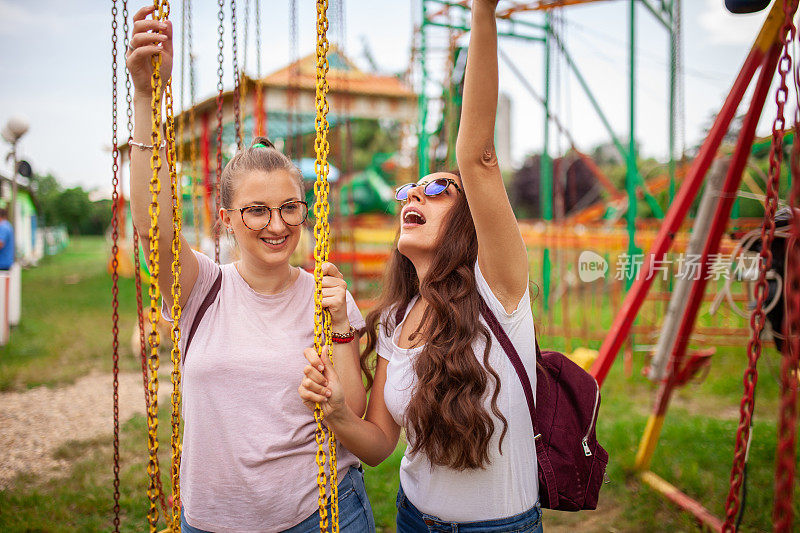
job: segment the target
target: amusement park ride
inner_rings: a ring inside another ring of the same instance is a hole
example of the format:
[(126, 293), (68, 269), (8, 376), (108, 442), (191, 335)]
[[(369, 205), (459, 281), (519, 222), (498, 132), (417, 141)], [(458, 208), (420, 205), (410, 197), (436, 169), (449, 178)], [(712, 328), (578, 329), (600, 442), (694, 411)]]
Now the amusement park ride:
[[(720, 186), (717, 194), (706, 193), (706, 226), (694, 219), (694, 246), (700, 256), (698, 277), (671, 294), (672, 325), (662, 327), (662, 354), (649, 373), (660, 385), (633, 467), (642, 480), (715, 531), (735, 531), (740, 515), (742, 482), (751, 427), (758, 362), (769, 303), (768, 279), (776, 236), (785, 241), (782, 295), (785, 311), (774, 517), (776, 531), (791, 531), (796, 461), (797, 371), (800, 354), (800, 143), (792, 143), (788, 226), (776, 232), (775, 219), (788, 120), (797, 116), (786, 82), (798, 80), (791, 51), (797, 37), (794, 19), (798, 0), (776, 0), (703, 144), (692, 161), (679, 166), (676, 154), (681, 67), (681, 0), (629, 0), (628, 146), (617, 136), (554, 23), (555, 10), (603, 0), (561, 0), (519, 1), (501, 0), (497, 9), (498, 36), (544, 45), (544, 81), (541, 97), (507, 55), (500, 56), (544, 110), (540, 195), (542, 218), (548, 228), (556, 227), (552, 203), (555, 179), (550, 142), (551, 126), (557, 129), (607, 192), (607, 203), (572, 214), (565, 223), (590, 222), (608, 209), (625, 218), (624, 246), (629, 256), (643, 255), (636, 275), (625, 276), (626, 290), (590, 371), (601, 387), (615, 359), (630, 339), (662, 262), (682, 241), (689, 212), (711, 170)], [(218, 69), (217, 96), (198, 103), (195, 92), (191, 0), (182, 0), (181, 113), (172, 118), (171, 80), (153, 80), (154, 88), (162, 87), (167, 104), (166, 131), (153, 130), (153, 145), (167, 140), (175, 225), (182, 224), (181, 203), (189, 198), (198, 247), (203, 233), (210, 238), (213, 215), (219, 202), (219, 179), (228, 147), (242, 147), (244, 136), (271, 133), (294, 158), (302, 157), (304, 134), (315, 134), (317, 213), (315, 265), (328, 258), (330, 234), (327, 173), (329, 152), (345, 159), (348, 117), (374, 118), (375, 108), (410, 130), (416, 120), (417, 172), (424, 177), (437, 161), (451, 162), (458, 102), (457, 88), (445, 83), (441, 105), (432, 104), (430, 86), (437, 86), (428, 56), (437, 31), (446, 30), (447, 48), (455, 53), (458, 37), (468, 32), (469, 0), (420, 0), (420, 20), (415, 32), (413, 66), (419, 77), (415, 95), (405, 84), (389, 76), (359, 94), (366, 76), (351, 68), (351, 75), (335, 75), (337, 68), (347, 70), (348, 60), (327, 42), (327, 0), (317, 0), (317, 47), (315, 57), (292, 62), (289, 67), (269, 76), (261, 76), (259, 0), (253, 0), (257, 72), (251, 79), (237, 63), (236, 0), (228, 2), (232, 19), (233, 91), (224, 91), (223, 62), (225, 0), (219, 0)], [(745, 385), (724, 518), (719, 518), (649, 469), (672, 394), (697, 370), (708, 363), (712, 351), (686, 353), (704, 300), (713, 257), (731, 243), (725, 240), (731, 212), (753, 148), (755, 131), (777, 69), (777, 112), (772, 131), (755, 288), (755, 304), (749, 319)], [(161, 483), (157, 453), (159, 337), (156, 249), (142, 253), (150, 278), (150, 311), (144, 310), (139, 252), (134, 254), (139, 323), (139, 344), (148, 416), (150, 531), (156, 531), (161, 510), (170, 531), (179, 531), (180, 383), (179, 328), (172, 327), (172, 502), (167, 502)], [(635, 136), (636, 100), (636, 6), (644, 7), (669, 34), (668, 110), (669, 138), (667, 170), (655, 178), (645, 180), (637, 163)], [(551, 105), (551, 61), (554, 54), (563, 59), (593, 107), (626, 166), (625, 191), (618, 190), (589, 157), (579, 151)], [(139, 250), (136, 233), (125, 227), (121, 172), (127, 144), (118, 140), (117, 0), (113, 0), (113, 196), (112, 253), (115, 401), (115, 530), (119, 531), (118, 309), (117, 282), (126, 254), (120, 251), (126, 234), (131, 232), (133, 250)], [(557, 297), (550, 285), (559, 232), (547, 228), (541, 240), (541, 275), (545, 310)], [(724, 137), (757, 71), (757, 79), (733, 153), (713, 167)], [(637, 233), (637, 199), (646, 200), (659, 223), (646, 239)], [(756, 12), (770, 4), (765, 0), (725, 0), (730, 12)], [(126, 72), (127, 139), (131, 139), (131, 86)], [(127, 1), (121, 0), (122, 31), (126, 46), (129, 32)], [(170, 6), (167, 0), (155, 0), (158, 18), (169, 18)], [(290, 0), (292, 41), (296, 42), (297, 0)], [(346, 133), (328, 145), (328, 129), (344, 124)], [(184, 74), (188, 71), (190, 103), (184, 107)], [(316, 327), (315, 344), (329, 343), (326, 332)], [(321, 502), (328, 481), (320, 464)], [(668, 203), (662, 207), (654, 195), (668, 190)], [(442, 112), (437, 138), (432, 111)], [(219, 237), (213, 235), (216, 261), (220, 259)], [(371, 260), (380, 266), (383, 255), (369, 252)], [(158, 187), (156, 152), (154, 156), (154, 187)], [(369, 106), (358, 100), (370, 93)], [(333, 249), (339, 257), (356, 257)], [(154, 122), (161, 117), (154, 104)], [(332, 532), (339, 528), (331, 517)], [(172, 309), (175, 319), (182, 310)]]

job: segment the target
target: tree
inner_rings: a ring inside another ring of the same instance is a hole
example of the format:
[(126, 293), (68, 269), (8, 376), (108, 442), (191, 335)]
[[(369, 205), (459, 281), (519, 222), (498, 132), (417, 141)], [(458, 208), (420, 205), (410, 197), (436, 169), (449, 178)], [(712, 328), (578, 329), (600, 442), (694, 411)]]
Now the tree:
[(81, 234), (85, 228), (86, 224), (86, 219), (90, 217), (91, 202), (86, 192), (80, 187), (74, 187), (63, 191), (58, 197), (55, 208), (59, 222), (65, 224), (70, 234)]
[(57, 200), (62, 191), (61, 187), (54, 176), (49, 174), (42, 176), (37, 176), (34, 182), (36, 198), (40, 212), (38, 213), (42, 219), (45, 226), (51, 226), (59, 223), (56, 207), (58, 204)]
[(34, 179), (35, 192), (40, 216), (43, 220), (44, 226), (65, 225), (71, 234), (83, 234), (102, 235), (110, 223), (112, 214), (110, 200), (90, 201), (88, 192), (79, 186), (64, 190), (57, 178), (50, 174), (38, 176)]

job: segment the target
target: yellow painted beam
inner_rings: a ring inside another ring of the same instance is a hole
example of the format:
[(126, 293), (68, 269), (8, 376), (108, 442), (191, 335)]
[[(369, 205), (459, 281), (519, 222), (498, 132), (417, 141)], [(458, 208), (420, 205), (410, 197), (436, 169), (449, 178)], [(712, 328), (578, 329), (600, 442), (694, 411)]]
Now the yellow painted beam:
[(635, 458), (634, 469), (640, 472), (648, 469), (659, 438), (664, 421), (664, 415), (650, 415), (645, 429)]

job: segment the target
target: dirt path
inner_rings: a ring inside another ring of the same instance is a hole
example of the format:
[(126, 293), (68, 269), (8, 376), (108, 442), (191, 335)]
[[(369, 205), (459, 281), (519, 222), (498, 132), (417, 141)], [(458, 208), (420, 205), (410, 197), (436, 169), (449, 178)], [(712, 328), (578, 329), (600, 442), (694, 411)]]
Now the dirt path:
[[(107, 435), (110, 443), (113, 430), (112, 380), (110, 375), (95, 372), (77, 380), (73, 385), (57, 388), (39, 387), (23, 392), (0, 393), (0, 490), (8, 488), (19, 473), (27, 472), (47, 478), (68, 474), (70, 465), (68, 461), (54, 458), (52, 453), (68, 441), (91, 439)], [(144, 412), (143, 386), (141, 374), (126, 373), (120, 375), (120, 419), (122, 423), (135, 414)]]

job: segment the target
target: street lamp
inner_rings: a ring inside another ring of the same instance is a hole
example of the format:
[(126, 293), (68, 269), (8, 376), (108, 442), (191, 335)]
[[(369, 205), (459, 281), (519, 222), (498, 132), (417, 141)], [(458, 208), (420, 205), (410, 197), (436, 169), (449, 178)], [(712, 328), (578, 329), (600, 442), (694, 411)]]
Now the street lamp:
[(11, 117), (7, 122), (4, 128), (0, 133), (5, 140), (11, 144), (12, 150), (9, 156), (13, 159), (12, 180), (12, 198), (9, 213), (9, 218), (14, 228), (14, 235), (16, 243), (16, 222), (15, 215), (17, 195), (17, 172), (18, 163), (16, 149), (18, 140), (28, 131), (29, 125), (26, 119), (21, 117)]

